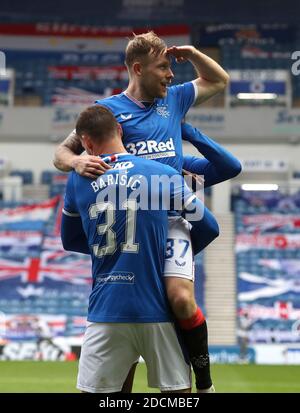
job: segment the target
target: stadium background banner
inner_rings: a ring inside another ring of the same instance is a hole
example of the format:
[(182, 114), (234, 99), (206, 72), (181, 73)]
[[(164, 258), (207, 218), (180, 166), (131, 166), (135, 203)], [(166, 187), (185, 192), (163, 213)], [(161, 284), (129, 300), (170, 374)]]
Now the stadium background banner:
[[(290, 343), (295, 344), (300, 342), (300, 289), (299, 285), (300, 265), (300, 199), (299, 194), (293, 196), (269, 195), (264, 198), (252, 194), (237, 201), (235, 205), (236, 215), (236, 250), (238, 285), (238, 318), (246, 333), (250, 344), (267, 343)], [(246, 318), (249, 323), (244, 323)]]
[(244, 41), (251, 42), (256, 45), (265, 44), (266, 42), (271, 43), (277, 42), (282, 43), (288, 43), (292, 41), (295, 35), (295, 27), (288, 24), (259, 24), (255, 23), (247, 24), (233, 24), (225, 23), (223, 24), (209, 24), (199, 29), (199, 36), (201, 45), (207, 47), (221, 45), (224, 41), (234, 41), (243, 43)]
[[(46, 104), (88, 105), (100, 98), (120, 92), (128, 80), (127, 71), (124, 65), (125, 51), (128, 40), (134, 33), (138, 34), (150, 30), (145, 26), (100, 26), (78, 25), (66, 23), (26, 23), (21, 24), (7, 23), (0, 23), (0, 50), (6, 58), (7, 67), (14, 67), (18, 75), (25, 71), (27, 80), (23, 82), (23, 88), (28, 92), (33, 90), (43, 91), (44, 99)], [(165, 39), (168, 45), (190, 43), (190, 28), (186, 25), (171, 24), (155, 26), (156, 33)], [(32, 81), (38, 77), (40, 82)], [(2, 88), (8, 86), (3, 84)], [(35, 68), (39, 68), (38, 73)]]
[[(49, 24), (45, 23), (29, 24), (8, 24), (0, 23), (0, 49), (6, 53), (8, 59), (12, 56), (14, 51), (20, 58), (24, 57), (24, 53), (31, 53), (32, 59), (36, 55), (45, 56), (45, 53), (54, 53), (77, 52), (84, 56), (87, 53), (95, 52), (97, 54), (101, 49), (102, 63), (107, 63), (110, 57), (106, 55), (107, 52), (118, 53), (120, 54), (111, 57), (118, 61), (117, 57), (123, 57), (128, 38), (132, 37), (133, 33), (137, 34), (149, 31), (149, 27), (137, 27), (133, 26), (119, 27), (102, 27), (83, 25), (74, 25), (65, 23)], [(188, 44), (190, 37), (190, 28), (186, 25), (167, 25), (163, 26), (155, 26), (155, 32), (169, 44)], [(53, 55), (57, 62), (59, 54)], [(64, 57), (70, 59), (73, 57), (69, 55)], [(88, 62), (88, 56), (84, 57)], [(91, 55), (89, 59), (94, 59)]]
[[(4, 208), (0, 213), (0, 341), (2, 345), (0, 353), (0, 359), (64, 360), (75, 357), (70, 346), (70, 337), (75, 345), (83, 333), (85, 326), (87, 303), (91, 281), (91, 265), (89, 257), (81, 254), (69, 253), (63, 250), (59, 235), (62, 201), (61, 196), (55, 196), (49, 200), (38, 203)], [(59, 175), (52, 177), (52, 186), (62, 189), (66, 180)]]

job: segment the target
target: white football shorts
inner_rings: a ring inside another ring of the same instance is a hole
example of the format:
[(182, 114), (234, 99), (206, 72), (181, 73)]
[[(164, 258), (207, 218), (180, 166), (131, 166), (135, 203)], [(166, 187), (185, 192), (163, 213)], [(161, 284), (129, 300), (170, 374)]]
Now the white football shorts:
[(173, 276), (194, 281), (194, 263), (192, 246), (190, 232), (190, 225), (187, 220), (180, 216), (172, 216), (168, 217), (168, 225), (169, 223), (167, 246), (165, 258), (165, 263), (164, 276), (167, 277)]
[(162, 391), (183, 390), (191, 387), (191, 368), (185, 359), (172, 322), (159, 323), (89, 323), (86, 330), (80, 356), (77, 388), (85, 392), (94, 393), (111, 393), (121, 391), (131, 366), (142, 356), (145, 361), (147, 368), (148, 387), (160, 388)]

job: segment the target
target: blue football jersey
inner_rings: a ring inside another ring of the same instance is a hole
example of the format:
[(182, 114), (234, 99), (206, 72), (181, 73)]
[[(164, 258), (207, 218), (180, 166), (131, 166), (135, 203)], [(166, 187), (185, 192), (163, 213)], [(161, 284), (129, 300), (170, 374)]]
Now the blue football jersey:
[(169, 87), (166, 98), (158, 98), (154, 100), (153, 104), (147, 107), (124, 92), (95, 102), (106, 106), (111, 110), (122, 127), (123, 131), (123, 142), (128, 152), (134, 155), (143, 157), (147, 159), (153, 159), (171, 166), (181, 173), (183, 161), (181, 127), (181, 123), (188, 110), (195, 101), (195, 86), (191, 81), (183, 84)]
[[(64, 208), (67, 215), (80, 214), (83, 228), (91, 252), (93, 284), (89, 300), (88, 320), (92, 322), (165, 322), (171, 319), (163, 278), (166, 242), (168, 229), (167, 208), (172, 209), (178, 200), (185, 202), (195, 197), (184, 184), (182, 176), (169, 166), (124, 153), (102, 157), (113, 167), (95, 181), (81, 176), (75, 172), (71, 173), (68, 180)], [(158, 177), (177, 177), (176, 182), (170, 186), (170, 193), (166, 196), (166, 189), (152, 180), (154, 175)], [(153, 208), (153, 202), (160, 201), (159, 208)], [(170, 208), (166, 201), (171, 200)]]

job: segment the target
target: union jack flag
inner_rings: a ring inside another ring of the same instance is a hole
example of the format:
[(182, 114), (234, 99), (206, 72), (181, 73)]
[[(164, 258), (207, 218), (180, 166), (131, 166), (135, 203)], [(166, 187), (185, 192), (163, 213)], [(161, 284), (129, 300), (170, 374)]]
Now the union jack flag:
[[(60, 237), (60, 231), (63, 200), (61, 196), (38, 203), (27, 205), (21, 205), (15, 208), (5, 208), (0, 211), (0, 316), (2, 311), (6, 318), (10, 317), (33, 318), (39, 317), (47, 318), (49, 327), (54, 335), (64, 335), (69, 336), (71, 332), (77, 337), (83, 334), (85, 325), (83, 321), (77, 322), (74, 328), (69, 319), (74, 316), (84, 320), (87, 309), (88, 296), (90, 292), (92, 280), (91, 260), (89, 256), (72, 252), (67, 252), (63, 249)], [(19, 327), (14, 331), (10, 331), (9, 340), (22, 340), (35, 338), (34, 332), (27, 331), (25, 335)], [(8, 332), (8, 325), (2, 323), (0, 318), (0, 335), (5, 326)], [(51, 318), (52, 326), (48, 320), (47, 316)], [(61, 179), (66, 180), (65, 176)]]
[(21, 222), (25, 220), (26, 221), (36, 221), (40, 220), (43, 221), (47, 221), (50, 217), (53, 211), (61, 197), (57, 196), (41, 203), (27, 205), (23, 205), (15, 208), (5, 208), (0, 211), (0, 222), (1, 224)]
[(0, 258), (0, 281), (14, 277), (21, 277), (21, 281), (25, 283), (36, 283), (44, 281), (46, 277), (56, 281), (69, 282), (73, 284), (89, 284), (91, 281), (91, 264), (89, 259), (82, 258), (80, 255), (70, 254), (60, 251), (43, 251), (40, 257), (29, 258), (27, 257), (19, 260), (6, 258), (6, 259)]

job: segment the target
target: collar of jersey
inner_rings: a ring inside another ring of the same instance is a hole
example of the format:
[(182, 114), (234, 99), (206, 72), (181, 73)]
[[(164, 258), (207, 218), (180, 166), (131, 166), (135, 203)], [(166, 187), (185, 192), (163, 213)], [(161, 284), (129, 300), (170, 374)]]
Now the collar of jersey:
[(112, 162), (116, 162), (120, 156), (122, 156), (133, 155), (127, 152), (121, 152), (123, 153), (118, 153), (102, 154), (98, 156), (105, 162), (108, 163)]
[(147, 109), (145, 110), (152, 108), (154, 103), (155, 103), (155, 99), (152, 104), (153, 105), (146, 106), (140, 101), (136, 99), (132, 96), (126, 92), (124, 90), (123, 95), (125, 96), (131, 101), (138, 106), (143, 109)]

